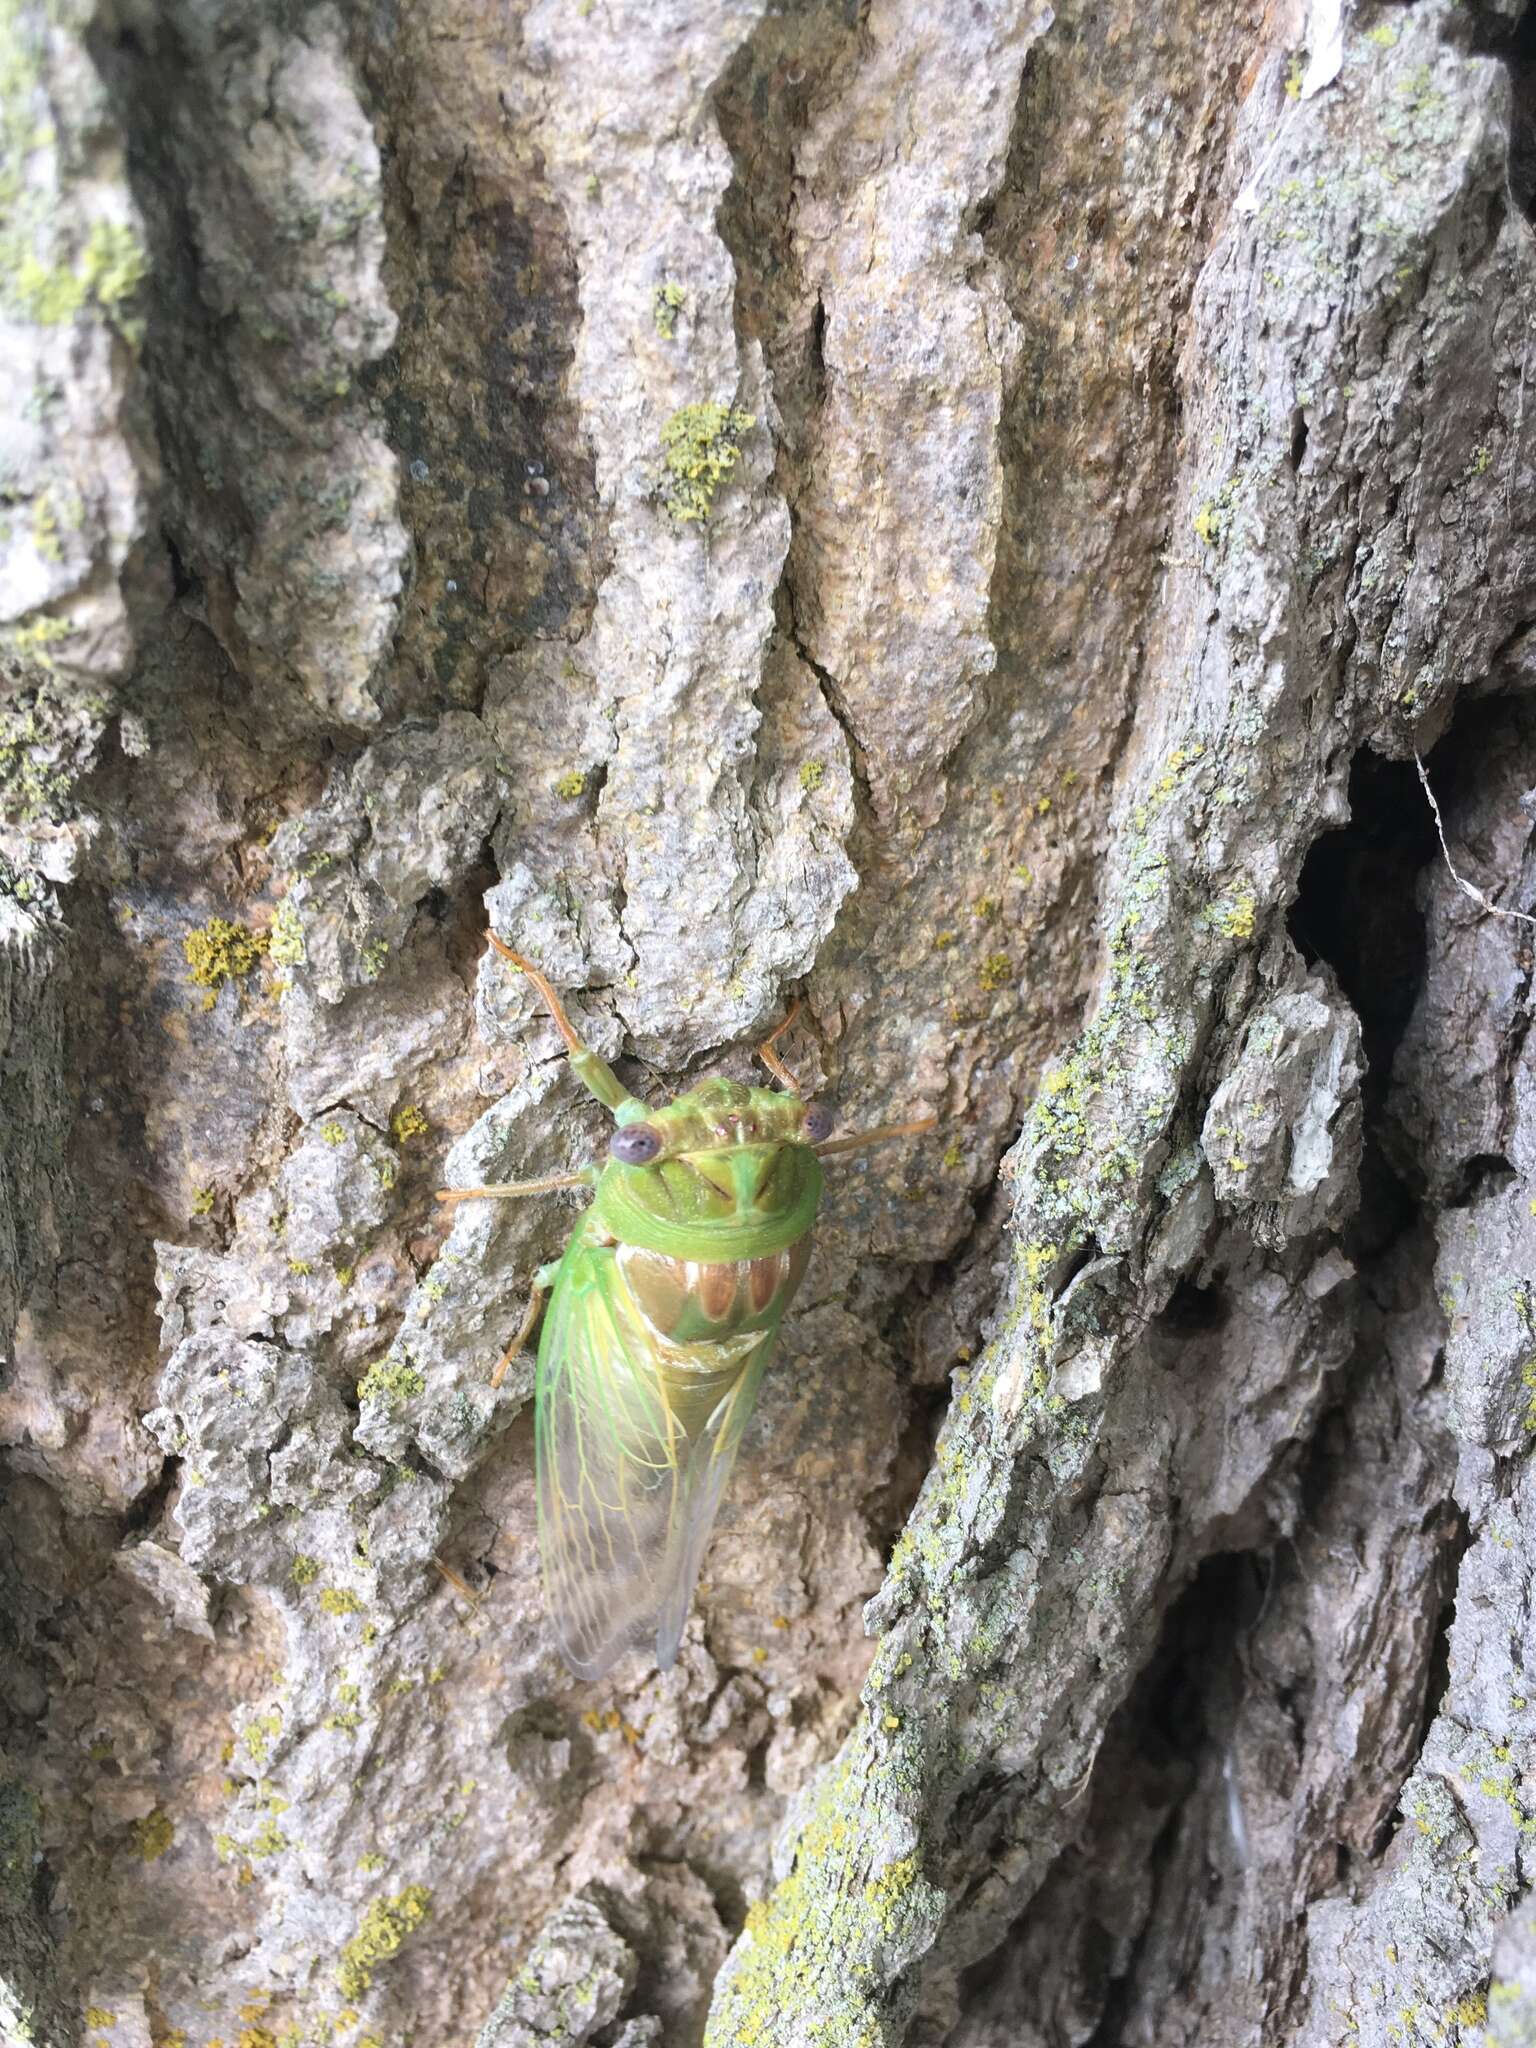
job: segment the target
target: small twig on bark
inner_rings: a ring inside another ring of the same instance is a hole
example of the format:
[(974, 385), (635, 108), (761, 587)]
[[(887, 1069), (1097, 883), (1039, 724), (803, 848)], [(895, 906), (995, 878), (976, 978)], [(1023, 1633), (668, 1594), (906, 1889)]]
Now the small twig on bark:
[(1493, 901), (1483, 890), (1460, 873), (1451, 855), (1440, 810), (1421, 757), (1415, 752), (1415, 764), (1435, 821), (1440, 845), (1447, 868), (1458, 887), (1488, 914), (1521, 922), (1536, 927), (1536, 916), (1501, 906)]

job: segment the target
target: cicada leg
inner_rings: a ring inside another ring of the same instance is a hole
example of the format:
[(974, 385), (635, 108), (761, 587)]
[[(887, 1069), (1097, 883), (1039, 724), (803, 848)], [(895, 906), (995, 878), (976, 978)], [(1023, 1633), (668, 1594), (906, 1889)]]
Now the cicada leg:
[(435, 1198), (441, 1203), (449, 1204), (472, 1199), (496, 1199), (539, 1195), (574, 1186), (590, 1186), (592, 1182), (589, 1170), (582, 1170), (572, 1174), (556, 1175), (518, 1183), (485, 1185), (462, 1189), (439, 1190)]
[(819, 1158), (846, 1153), (895, 1138), (922, 1133), (934, 1128), (939, 1120), (935, 1116), (913, 1121), (876, 1127), (867, 1131), (825, 1141), (815, 1148)]
[(796, 998), (782, 1021), (758, 1048), (758, 1055), (775, 1079), (797, 1096), (801, 1093), (800, 1083), (774, 1050), (777, 1042), (793, 1025), (801, 1008), (801, 1000)]
[(492, 1373), (490, 1384), (493, 1389), (500, 1386), (510, 1365), (521, 1352), (535, 1328), (558, 1267), (557, 1263), (542, 1267), (536, 1272), (531, 1287), (528, 1305), (518, 1330)]
[(585, 1087), (613, 1113), (628, 1107), (637, 1116), (643, 1111), (602, 1058), (587, 1047), (576, 1032), (549, 980), (538, 967), (499, 939), (494, 932), (486, 932), (489, 943), (503, 957), (513, 964), (533, 983), (566, 1045), (572, 1068)]
[(455, 1589), (468, 1604), (473, 1614), (478, 1615), (481, 1603), (479, 1598), (461, 1575), (435, 1554), (431, 1561), (446, 1582)]

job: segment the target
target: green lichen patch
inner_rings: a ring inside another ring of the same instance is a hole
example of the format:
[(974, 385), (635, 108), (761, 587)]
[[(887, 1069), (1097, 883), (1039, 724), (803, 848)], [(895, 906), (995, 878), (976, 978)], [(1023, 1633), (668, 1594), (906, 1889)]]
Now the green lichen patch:
[(706, 402), (683, 406), (667, 420), (660, 431), (663, 454), (663, 501), (669, 514), (680, 523), (703, 523), (710, 517), (716, 492), (738, 463), (741, 439), (755, 424), (754, 416), (735, 406)]
[(241, 1742), (249, 1758), (258, 1765), (266, 1764), (272, 1742), (282, 1731), (282, 1717), (280, 1712), (274, 1709), (251, 1717), (242, 1733)]
[(398, 1954), (407, 1939), (422, 1926), (430, 1915), (430, 1889), (415, 1883), (391, 1898), (377, 1900), (368, 1908), (353, 1938), (345, 1945), (335, 1980), (342, 1995), (350, 2002), (361, 1999), (372, 1987), (375, 1969)]
[(92, 224), (79, 255), (71, 262), (46, 264), (31, 247), (5, 269), (11, 280), (9, 296), (19, 312), (38, 326), (67, 325), (89, 306), (101, 310), (135, 347), (142, 336), (142, 324), (130, 316), (129, 305), (148, 269), (144, 245), (129, 225), (99, 219)]
[(687, 294), (683, 287), (671, 280), (654, 287), (652, 295), (652, 312), (653, 324), (658, 335), (669, 341), (675, 338), (678, 314), (686, 304)]
[[(62, 823), (74, 815), (73, 790), (94, 759), (96, 745), (111, 708), (105, 696), (82, 697), (48, 680), (10, 694), (0, 708), (0, 813), (15, 824)], [(67, 636), (71, 629), (64, 620), (44, 617), (0, 635), (9, 652), (33, 656)]]
[(291, 1846), (289, 1838), (285, 1836), (274, 1819), (268, 1817), (260, 1826), (246, 1845), (246, 1855), (259, 1860), (278, 1855)]
[(398, 1411), (408, 1401), (421, 1393), (425, 1387), (425, 1378), (419, 1369), (407, 1360), (386, 1356), (368, 1369), (358, 1387), (360, 1403), (381, 1402), (393, 1411)]
[(276, 965), (289, 966), (303, 963), (306, 956), (302, 926), (298, 912), (291, 899), (285, 898), (278, 906), (274, 914), (268, 934), (268, 956)]
[[(54, 667), (53, 650), (62, 642), (70, 638), (76, 629), (68, 620), (48, 613), (36, 613), (21, 623), (0, 629), (0, 649), (20, 667), (36, 670), (49, 670)], [(7, 779), (4, 761), (0, 758), (0, 781)]]

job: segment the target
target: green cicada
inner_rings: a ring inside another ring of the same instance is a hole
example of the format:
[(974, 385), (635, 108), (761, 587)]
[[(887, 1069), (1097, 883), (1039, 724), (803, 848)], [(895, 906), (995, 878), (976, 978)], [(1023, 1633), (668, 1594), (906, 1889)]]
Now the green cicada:
[(805, 1099), (773, 1047), (797, 1014), (793, 1009), (759, 1053), (786, 1093), (713, 1077), (658, 1110), (630, 1096), (607, 1064), (581, 1042), (544, 974), (492, 935), (492, 946), (528, 976), (549, 1008), (579, 1079), (614, 1115), (608, 1162), (542, 1181), (444, 1191), (442, 1201), (532, 1195), (578, 1184), (596, 1191), (559, 1261), (537, 1273), (524, 1323), (493, 1375), (496, 1384), (528, 1338), (548, 1295), (536, 1376), (536, 1453), (540, 1544), (548, 1608), (565, 1658), (578, 1677), (597, 1678), (624, 1653), (653, 1639), (659, 1667), (673, 1665), (710, 1529), (784, 1315), (805, 1273), (827, 1156), (932, 1127), (933, 1118), (833, 1139), (831, 1111)]

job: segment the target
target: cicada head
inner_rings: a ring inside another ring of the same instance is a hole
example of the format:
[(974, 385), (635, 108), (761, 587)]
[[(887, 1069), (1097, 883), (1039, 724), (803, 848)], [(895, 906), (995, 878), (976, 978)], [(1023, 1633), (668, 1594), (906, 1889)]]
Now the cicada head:
[(648, 1112), (644, 1122), (655, 1128), (662, 1141), (660, 1149), (673, 1154), (732, 1150), (744, 1146), (816, 1142), (805, 1135), (806, 1106), (799, 1097), (766, 1088), (752, 1087), (723, 1076), (708, 1077), (660, 1111)]
[(811, 1226), (821, 1188), (822, 1172), (813, 1148), (824, 1125), (800, 1097), (712, 1076), (662, 1108), (622, 1107), (597, 1195), (597, 1212), (619, 1240), (698, 1258), (753, 1256), (789, 1244)]

